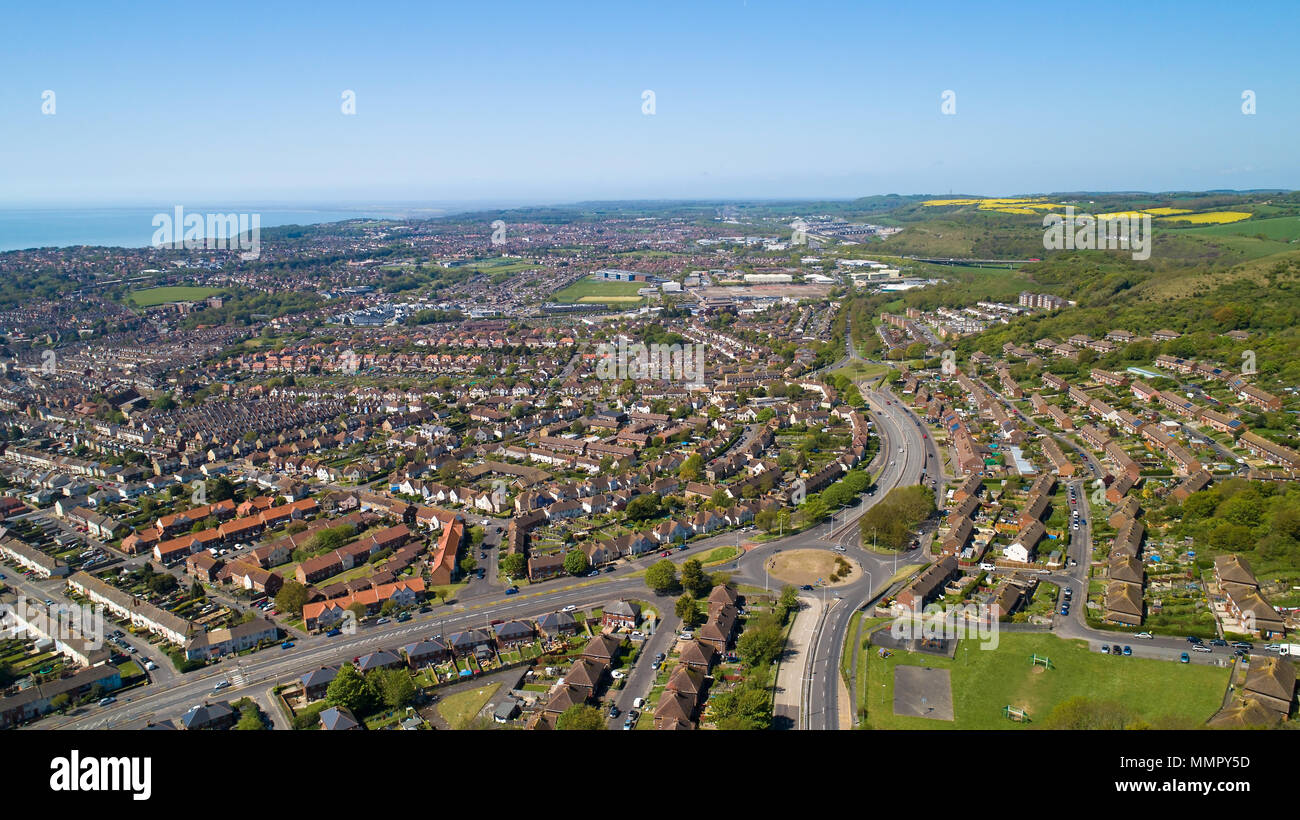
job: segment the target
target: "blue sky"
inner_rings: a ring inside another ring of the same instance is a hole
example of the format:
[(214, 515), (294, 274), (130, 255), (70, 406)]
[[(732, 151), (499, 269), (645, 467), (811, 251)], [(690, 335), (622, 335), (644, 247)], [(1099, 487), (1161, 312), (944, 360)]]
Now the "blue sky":
[[(1299, 2), (1140, 2), (1111, 4), (862, 2), (844, 3), (702, 0), (692, 3), (425, 3), (373, 3), (10, 4), (0, 59), (0, 206), (129, 204), (156, 201), (255, 202), (567, 201), (617, 198), (846, 197), (883, 193), (1019, 193), (1070, 190), (1150, 190), (1300, 186), (1300, 95)], [(356, 92), (356, 116), (339, 112), (344, 89)], [(956, 91), (956, 115), (941, 114), (941, 92)], [(1256, 92), (1256, 115), (1241, 114), (1242, 90)], [(56, 114), (41, 115), (41, 93), (55, 90)], [(642, 114), (642, 91), (655, 91), (656, 114)]]

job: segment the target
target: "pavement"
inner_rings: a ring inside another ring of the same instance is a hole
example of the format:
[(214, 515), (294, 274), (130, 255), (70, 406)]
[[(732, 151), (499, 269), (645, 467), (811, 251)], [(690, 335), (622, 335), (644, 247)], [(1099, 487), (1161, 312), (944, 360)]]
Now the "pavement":
[(816, 629), (821, 617), (822, 605), (819, 596), (802, 595), (800, 599), (800, 607), (795, 616), (777, 672), (773, 721), (773, 728), (802, 728), (801, 702), (804, 694), (804, 682), (809, 674), (809, 647), (815, 637)]

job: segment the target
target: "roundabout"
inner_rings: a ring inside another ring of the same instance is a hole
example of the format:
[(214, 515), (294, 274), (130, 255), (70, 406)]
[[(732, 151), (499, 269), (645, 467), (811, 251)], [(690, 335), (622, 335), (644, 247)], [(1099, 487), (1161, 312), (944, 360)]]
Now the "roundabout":
[[(767, 572), (774, 578), (798, 586), (820, 584), (833, 588), (850, 585), (863, 577), (862, 569), (858, 562), (846, 555), (826, 549), (804, 548), (783, 550), (766, 559)], [(838, 580), (832, 581), (830, 577), (838, 572)]]

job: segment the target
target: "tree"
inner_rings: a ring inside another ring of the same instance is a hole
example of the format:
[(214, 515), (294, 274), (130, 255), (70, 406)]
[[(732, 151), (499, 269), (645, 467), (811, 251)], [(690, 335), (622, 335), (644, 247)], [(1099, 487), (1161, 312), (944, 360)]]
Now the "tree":
[(680, 582), (682, 587), (689, 593), (697, 598), (704, 597), (708, 594), (712, 585), (708, 576), (704, 573), (700, 560), (692, 558), (682, 564)]
[(628, 521), (637, 521), (650, 519), (660, 515), (660, 500), (658, 496), (653, 494), (644, 494), (636, 497), (629, 502), (625, 510), (625, 515)]
[(398, 604), (396, 600), (390, 598), (385, 600), (381, 606), (381, 614), (386, 616), (391, 614), (398, 609)]
[(500, 568), (506, 575), (512, 578), (520, 578), (525, 574), (527, 565), (527, 560), (521, 553), (512, 553), (500, 558)]
[(255, 703), (250, 701), (240, 709), (240, 719), (234, 727), (235, 730), (247, 731), (251, 730), (253, 731), (264, 730), (267, 728)]
[(563, 566), (566, 572), (575, 576), (583, 574), (588, 571), (590, 566), (586, 555), (580, 549), (574, 549), (566, 553), (563, 562)]
[(359, 621), (365, 618), (368, 614), (366, 604), (359, 602), (355, 602), (346, 607), (346, 609), (353, 614), (356, 620)]
[(327, 688), (325, 701), (330, 705), (345, 707), (358, 715), (366, 714), (371, 711), (373, 702), (373, 693), (363, 675), (350, 663), (345, 663)]
[(576, 730), (597, 731), (605, 728), (604, 718), (599, 709), (593, 706), (581, 704), (574, 704), (561, 713), (556, 722), (556, 728), (560, 730)]
[(397, 668), (395, 669), (377, 669), (370, 673), (368, 680), (375, 697), (390, 708), (397, 709), (405, 706), (412, 701), (416, 693), (415, 685), (409, 673), (405, 669)]
[(472, 573), (477, 569), (478, 563), (476, 558), (471, 554), (467, 554), (459, 563), (459, 567), (462, 572), (466, 574)]
[(663, 594), (672, 591), (678, 587), (678, 583), (676, 567), (671, 561), (665, 558), (658, 561), (646, 570), (645, 579), (648, 586), (658, 594)]
[(148, 586), (151, 591), (160, 594), (165, 594), (174, 590), (179, 586), (179, 582), (174, 576), (164, 573), (153, 575), (148, 582)]
[(773, 618), (764, 617), (757, 625), (749, 625), (737, 641), (737, 654), (748, 667), (766, 666), (774, 661), (782, 652), (784, 645), (784, 637), (780, 628)]
[(774, 613), (783, 626), (788, 620), (790, 613), (796, 611), (799, 607), (797, 591), (792, 585), (786, 585), (783, 588), (780, 596), (774, 608)]
[(698, 453), (692, 455), (685, 459), (679, 469), (678, 477), (684, 481), (695, 481), (700, 478), (703, 461), (702, 457)]
[(280, 612), (291, 613), (296, 616), (301, 614), (303, 607), (308, 600), (307, 587), (295, 580), (287, 580), (275, 597), (275, 605)]
[(682, 595), (676, 600), (674, 610), (677, 616), (682, 620), (683, 624), (686, 628), (692, 628), (699, 623), (700, 617), (697, 598), (688, 593)]
[(192, 582), (189, 593), (190, 598), (195, 599), (202, 599), (207, 596), (201, 583), (197, 579)]

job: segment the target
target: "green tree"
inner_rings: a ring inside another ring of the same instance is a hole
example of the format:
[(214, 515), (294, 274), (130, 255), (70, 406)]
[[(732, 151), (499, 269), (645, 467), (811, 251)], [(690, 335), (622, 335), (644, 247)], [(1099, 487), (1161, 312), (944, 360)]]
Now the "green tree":
[(346, 707), (358, 716), (369, 713), (372, 709), (374, 700), (373, 692), (362, 674), (350, 663), (345, 663), (327, 688), (325, 701), (332, 706)]
[(700, 615), (697, 599), (687, 592), (676, 599), (674, 610), (677, 616), (682, 620), (683, 624), (687, 629), (692, 628), (698, 624), (700, 620)]
[(309, 595), (306, 586), (295, 580), (287, 580), (275, 597), (275, 605), (280, 612), (291, 613), (295, 616), (301, 615), (303, 607), (308, 600)]
[(375, 698), (390, 708), (400, 708), (409, 704), (415, 697), (416, 689), (410, 674), (403, 668), (373, 670), (369, 675), (368, 680)]
[(556, 722), (556, 728), (560, 730), (576, 730), (597, 731), (605, 728), (604, 718), (599, 709), (593, 706), (582, 704), (575, 704), (564, 711), (558, 718)]
[(689, 593), (697, 598), (704, 597), (708, 594), (712, 586), (710, 579), (703, 570), (701, 561), (693, 558), (684, 562), (681, 568), (680, 584)]
[(646, 570), (645, 579), (647, 586), (658, 594), (663, 594), (675, 590), (678, 586), (677, 572), (674, 564), (666, 558), (658, 561)]
[(573, 549), (567, 552), (563, 560), (563, 566), (566, 572), (575, 576), (586, 573), (590, 567), (587, 557), (580, 549)]
[(751, 624), (744, 631), (737, 642), (737, 654), (746, 665), (751, 667), (764, 666), (773, 662), (783, 652), (784, 638), (781, 628), (774, 619), (765, 617), (756, 625)]
[(500, 558), (500, 568), (506, 575), (512, 578), (522, 578), (526, 571), (527, 559), (520, 553), (511, 553)]

